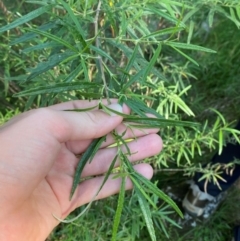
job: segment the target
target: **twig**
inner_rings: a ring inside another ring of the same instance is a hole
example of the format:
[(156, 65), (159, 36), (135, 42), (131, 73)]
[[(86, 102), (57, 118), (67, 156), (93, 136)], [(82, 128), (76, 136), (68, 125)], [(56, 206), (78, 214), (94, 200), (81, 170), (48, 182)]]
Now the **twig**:
[[(107, 86), (106, 78), (105, 77), (104, 73), (103, 62), (102, 58), (98, 53), (97, 58), (97, 60), (99, 65), (99, 69), (104, 85), (104, 87), (106, 95), (107, 100), (110, 105), (111, 103), (109, 97)], [(100, 47), (100, 43), (98, 35), (98, 25), (99, 13), (101, 8), (101, 4), (102, 4), (101, 0), (99, 0), (98, 5), (96, 11), (96, 15), (94, 20), (95, 32), (96, 39), (95, 42), (96, 47), (98, 48)]]
[(6, 14), (6, 16), (10, 14), (10, 13), (6, 7), (2, 0), (0, 0), (0, 8), (3, 12), (5, 16)]
[(171, 169), (165, 168), (161, 169), (156, 169), (154, 170), (154, 174), (156, 174), (160, 172), (183, 172), (186, 170), (184, 169), (179, 169), (175, 168), (177, 169), (173, 168)]
[[(3, 13), (8, 20), (9, 20), (12, 15), (10, 11), (8, 10), (6, 6), (2, 0), (0, 0), (0, 11), (1, 9)], [(20, 35), (21, 33), (18, 28), (14, 28), (17, 35)]]

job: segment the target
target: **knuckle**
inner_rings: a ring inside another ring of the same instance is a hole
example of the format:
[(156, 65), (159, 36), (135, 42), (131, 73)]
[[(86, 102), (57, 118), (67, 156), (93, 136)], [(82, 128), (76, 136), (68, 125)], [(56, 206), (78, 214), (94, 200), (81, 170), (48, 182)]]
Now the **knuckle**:
[(92, 122), (91, 123), (91, 127), (92, 125), (91, 131), (92, 131), (94, 136), (99, 136), (98, 134), (100, 130), (99, 127), (100, 127), (99, 122), (101, 119), (101, 117), (97, 115), (97, 112), (86, 112), (87, 117), (88, 121)]
[(113, 130), (121, 123), (121, 119), (113, 119), (117, 117), (112, 117), (103, 111), (101, 110), (95, 110), (97, 111), (93, 111), (85, 112), (86, 116), (85, 122), (88, 124), (88, 130), (91, 131), (91, 136), (96, 138), (101, 136), (105, 135)]

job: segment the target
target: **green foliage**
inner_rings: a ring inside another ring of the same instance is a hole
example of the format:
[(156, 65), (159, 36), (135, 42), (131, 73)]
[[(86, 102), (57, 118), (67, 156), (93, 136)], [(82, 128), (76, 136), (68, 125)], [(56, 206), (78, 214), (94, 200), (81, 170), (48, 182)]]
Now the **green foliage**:
[[(182, 172), (182, 176), (192, 177), (196, 171), (204, 173), (206, 184), (211, 181), (217, 184), (223, 170), (234, 168), (237, 160), (227, 165), (208, 165), (203, 169), (203, 164), (207, 162), (207, 153), (217, 150), (221, 153), (230, 133), (236, 141), (240, 142), (239, 137), (240, 132), (232, 128), (240, 113), (239, 107), (240, 101), (238, 91), (240, 77), (238, 71), (240, 12), (240, 2), (231, 0), (181, 0), (177, 1), (167, 0), (161, 1), (99, 0), (83, 1), (43, 0), (24, 5), (29, 9), (18, 18), (12, 13), (0, 19), (4, 23), (0, 30), (1, 34), (0, 73), (3, 89), (0, 93), (0, 98), (10, 110), (18, 107), (28, 109), (76, 99), (100, 99), (99, 106), (108, 112), (115, 112), (100, 103), (103, 98), (118, 98), (120, 103), (124, 103), (132, 109), (131, 115), (123, 115), (126, 126), (130, 128), (146, 128), (161, 127), (160, 133), (164, 142), (164, 148), (160, 155), (143, 161), (152, 164), (156, 172)], [(205, 240), (224, 240), (213, 235), (202, 233), (200, 228), (178, 238), (179, 226), (176, 221), (178, 217), (169, 210), (173, 208), (181, 215), (178, 206), (154, 184), (135, 172), (128, 160), (129, 153), (121, 153), (121, 146), (128, 148), (123, 136), (112, 133), (119, 151), (111, 164), (100, 189), (112, 173), (117, 178), (122, 178), (121, 190), (118, 198), (112, 197), (106, 200), (93, 202), (86, 206), (80, 208), (64, 222), (75, 221), (71, 224), (62, 224), (48, 240), (150, 240), (164, 240), (168, 237), (173, 240), (197, 240), (202, 234), (210, 238)], [(82, 158), (77, 169), (71, 195), (79, 181), (85, 164), (91, 160), (105, 138), (103, 137), (92, 143)], [(135, 190), (131, 193), (124, 193), (125, 177), (131, 178)], [(18, 112), (9, 112), (1, 106), (2, 116), (0, 125)], [(117, 158), (121, 159), (119, 169), (113, 168)], [(146, 114), (154, 114), (157, 118), (148, 118)], [(164, 204), (160, 205), (158, 200), (163, 200)], [(223, 230), (230, 230), (223, 225)], [(13, 93), (15, 98), (9, 98)], [(179, 177), (172, 175), (172, 179)]]
[(16, 115), (19, 114), (19, 110), (17, 109), (13, 111), (8, 111), (5, 115), (0, 112), (0, 126), (2, 125)]
[(76, 169), (76, 173), (74, 177), (72, 189), (70, 195), (70, 199), (71, 199), (79, 183), (80, 178), (83, 170), (88, 161), (89, 161), (89, 164), (93, 158), (103, 142), (104, 141), (106, 140), (106, 136), (103, 136), (103, 137), (96, 139), (91, 143), (81, 158), (81, 162), (80, 160), (79, 162)]

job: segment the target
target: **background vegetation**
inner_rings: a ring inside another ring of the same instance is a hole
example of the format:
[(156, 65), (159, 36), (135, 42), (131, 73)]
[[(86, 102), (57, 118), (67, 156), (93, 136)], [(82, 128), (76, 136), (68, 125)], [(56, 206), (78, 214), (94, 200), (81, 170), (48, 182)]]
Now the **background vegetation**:
[[(230, 131), (238, 139), (239, 133), (232, 128), (240, 113), (239, 107), (240, 101), (239, 93), (240, 77), (239, 59), (240, 19), (240, 3), (236, 1), (216, 1), (212, 0), (188, 1), (132, 1), (123, 0), (115, 1), (68, 1), (71, 11), (65, 6), (63, 1), (33, 1), (29, 3), (17, 1), (0, 1), (1, 13), (0, 24), (3, 26), (38, 8), (52, 4), (43, 15), (16, 26), (0, 35), (0, 124), (5, 122), (12, 116), (25, 110), (73, 99), (82, 99), (101, 98), (107, 95), (143, 101), (167, 119), (200, 122), (201, 126), (197, 128), (175, 126), (161, 128), (160, 133), (164, 142), (164, 149), (160, 155), (145, 161), (153, 165), (156, 173), (153, 180), (162, 189), (166, 191), (168, 186), (184, 190), (178, 196), (183, 196), (186, 190), (184, 183), (197, 171), (203, 171), (207, 180), (217, 181), (222, 170), (216, 166), (203, 169), (202, 165), (207, 162), (215, 151), (220, 152)], [(151, 209), (157, 240), (205, 240), (230, 240), (232, 227), (240, 222), (237, 214), (239, 195), (233, 190), (214, 215), (210, 219), (196, 220), (197, 226), (185, 225), (182, 230), (178, 228), (179, 218), (174, 212), (154, 195), (150, 196), (154, 203), (160, 206), (158, 210)], [(110, 240), (112, 235), (113, 218), (117, 207), (117, 195), (104, 200), (95, 202), (89, 211), (71, 224), (62, 224), (50, 235), (49, 240)], [(126, 195), (120, 224), (117, 235), (117, 240), (150, 240), (138, 202), (136, 194), (133, 190)], [(87, 88), (77, 86), (81, 81), (102, 84), (104, 88)], [(73, 213), (72, 218), (82, 211), (83, 207)], [(80, 25), (74, 22), (73, 13)]]

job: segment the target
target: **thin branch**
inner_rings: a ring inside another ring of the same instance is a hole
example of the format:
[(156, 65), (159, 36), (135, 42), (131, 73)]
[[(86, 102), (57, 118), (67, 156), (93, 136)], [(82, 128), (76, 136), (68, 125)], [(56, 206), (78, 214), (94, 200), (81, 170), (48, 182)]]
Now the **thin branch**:
[(5, 4), (4, 4), (2, 0), (0, 0), (0, 8), (4, 14), (4, 15), (8, 16), (10, 13), (7, 8)]
[(156, 174), (160, 172), (182, 172), (187, 171), (185, 169), (173, 168), (169, 169), (171, 168), (167, 169), (169, 168), (164, 168), (162, 169), (154, 169), (154, 174)]
[[(104, 84), (104, 87), (108, 104), (111, 104), (109, 97), (109, 95), (107, 85), (106, 79), (104, 74), (104, 70), (102, 57), (98, 54), (97, 56), (97, 60), (99, 67), (100, 74)], [(101, 4), (102, 4), (101, 0), (99, 0), (98, 5), (96, 11), (96, 15), (94, 20), (95, 32), (96, 39), (95, 40), (95, 44), (97, 48), (100, 48), (100, 41), (98, 35), (98, 25), (99, 13), (101, 8)]]

